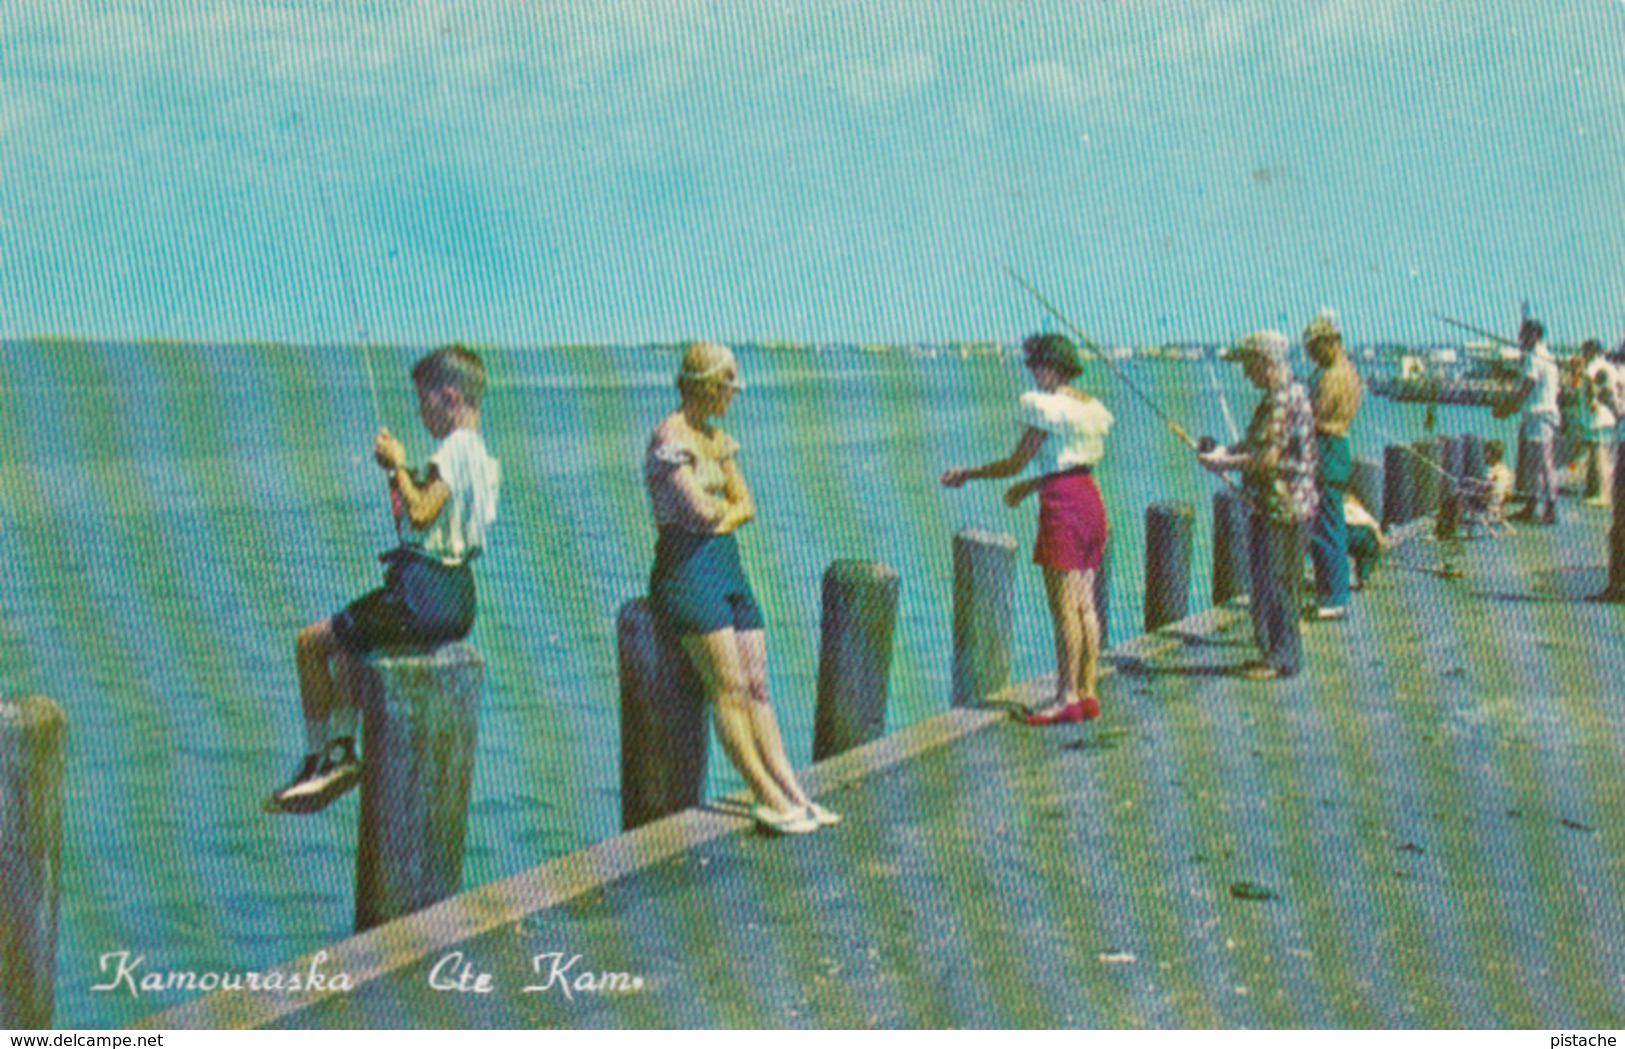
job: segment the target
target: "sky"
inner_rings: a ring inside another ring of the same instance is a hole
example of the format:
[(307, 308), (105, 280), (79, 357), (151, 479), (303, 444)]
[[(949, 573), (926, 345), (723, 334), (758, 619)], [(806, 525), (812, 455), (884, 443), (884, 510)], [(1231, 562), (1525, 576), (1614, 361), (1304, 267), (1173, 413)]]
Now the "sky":
[(173, 0), (11, 0), (0, 24), (0, 338), (48, 334), (92, 338), (510, 345), (719, 339), (842, 342), (1017, 340), (1044, 316), (999, 267), (1016, 267), (1102, 342), (1221, 340), (1264, 326), (1297, 331), (1319, 307), (1336, 308), (1352, 342), (1451, 340), (1433, 310), (1511, 333), (1524, 298), (1559, 343), (1625, 334), (1625, 4), (1622, 0), (987, 0), (975, 3), (920, 0), (456, 0)]

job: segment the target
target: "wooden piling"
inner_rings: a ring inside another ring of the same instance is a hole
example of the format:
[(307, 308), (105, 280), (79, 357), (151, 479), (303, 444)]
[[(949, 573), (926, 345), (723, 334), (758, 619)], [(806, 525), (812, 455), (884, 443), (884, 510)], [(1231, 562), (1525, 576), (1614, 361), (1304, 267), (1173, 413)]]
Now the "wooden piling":
[(1195, 510), (1191, 503), (1171, 501), (1152, 504), (1146, 511), (1144, 628), (1147, 633), (1188, 617)]
[(823, 579), (821, 643), (813, 758), (818, 762), (878, 738), (883, 735), (900, 584), (899, 574), (884, 564), (859, 560), (839, 560), (828, 567)]
[(353, 685), (364, 722), (360, 828), (357, 868), (356, 930), (363, 931), (423, 908), (457, 893), (460, 889), (480, 702), (484, 687), (484, 661), (477, 649), (465, 641), (424, 649), (385, 650), (363, 661)]
[(1414, 454), (1409, 461), (1412, 477), (1412, 517), (1422, 517), (1436, 514), (1439, 508), (1442, 485), (1442, 476), (1440, 472), (1440, 446), (1437, 440), (1430, 439), (1416, 442), (1411, 446)]
[(1250, 592), (1249, 518), (1246, 501), (1242, 494), (1228, 485), (1219, 489), (1213, 496), (1214, 539), (1213, 546), (1212, 605), (1221, 606), (1235, 597)]
[(1442, 539), (1454, 537), (1459, 520), (1458, 490), (1462, 470), (1461, 465), (1465, 449), (1462, 437), (1443, 436), (1438, 440), (1440, 473), (1437, 478), (1439, 487), (1438, 506), (1435, 516), (1435, 537)]
[(1614, 474), (1612, 481), (1612, 524), (1608, 534), (1609, 554), (1607, 581), (1604, 591), (1593, 596), (1593, 600), (1615, 603), (1625, 602), (1625, 444), (1621, 444), (1615, 451)]
[(966, 528), (953, 537), (954, 587), (953, 630), (952, 705), (956, 707), (973, 705), (1011, 684), (1012, 607), (1017, 543), (1013, 536)]
[(1514, 464), (1514, 493), (1519, 500), (1533, 500), (1535, 496), (1534, 485), (1540, 469), (1537, 462), (1539, 446), (1526, 440), (1521, 423), (1517, 440), (1517, 452)]
[(1384, 456), (1383, 477), (1384, 482), (1381, 520), (1384, 530), (1409, 522), (1414, 517), (1412, 479), (1414, 473), (1408, 460), (1415, 454), (1407, 447), (1402, 445), (1391, 445), (1386, 447)]
[(1383, 465), (1373, 460), (1360, 458), (1353, 460), (1349, 490), (1376, 520), (1383, 520), (1383, 511), (1385, 475)]
[(1460, 467), (1460, 476), (1464, 479), (1479, 479), (1486, 475), (1485, 441), (1476, 434), (1466, 434), (1461, 437), (1462, 447)]
[(623, 832), (702, 803), (708, 763), (709, 734), (703, 686), (679, 643), (659, 619), (648, 599), (639, 597), (622, 605), (617, 624), (621, 718), (621, 800)]
[(61, 709), (49, 698), (33, 695), (0, 699), (0, 1029), (19, 1030), (50, 1027), (53, 1019), (60, 887), (66, 719)]

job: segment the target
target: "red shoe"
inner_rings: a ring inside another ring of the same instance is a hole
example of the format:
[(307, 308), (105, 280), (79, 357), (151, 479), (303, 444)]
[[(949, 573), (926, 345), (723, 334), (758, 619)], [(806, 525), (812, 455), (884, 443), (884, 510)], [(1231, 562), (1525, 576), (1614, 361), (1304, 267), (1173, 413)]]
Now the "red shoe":
[[(1021, 719), (1025, 725), (1037, 727), (1066, 723), (1077, 723), (1090, 719), (1085, 702), (1080, 702), (1067, 705), (1052, 713), (1027, 715)], [(1093, 716), (1098, 717), (1098, 700), (1095, 705), (1095, 712)]]
[(1086, 721), (1096, 720), (1101, 716), (1102, 708), (1099, 699), (1095, 697), (1085, 697), (1081, 703), (1081, 720)]

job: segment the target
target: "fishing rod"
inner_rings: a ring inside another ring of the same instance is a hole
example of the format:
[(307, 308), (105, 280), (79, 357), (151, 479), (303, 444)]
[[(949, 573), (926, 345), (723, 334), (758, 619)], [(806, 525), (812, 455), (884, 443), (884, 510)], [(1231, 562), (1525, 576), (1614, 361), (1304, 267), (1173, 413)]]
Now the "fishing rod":
[(1209, 356), (1204, 363), (1212, 390), (1218, 397), (1228, 432), (1233, 443), (1240, 440), (1240, 433), (1230, 407), (1227, 396), (1222, 388), (1213, 359)]
[[(368, 333), (361, 311), (358, 297), (342, 247), (337, 222), (322, 180), (317, 177), (315, 184), (318, 200), (329, 238), (329, 252), (336, 266), (352, 320), (355, 324), (359, 350), (368, 387), (375, 422), (383, 429), (383, 418), (368, 343)], [(313, 153), (313, 147), (305, 131), (301, 116), (295, 112), (292, 122), (309, 153)]]
[(1071, 321), (1039, 290), (1010, 266), (1001, 264), (1001, 269), (1026, 291), (1085, 346), (1094, 353), (1098, 361), (1132, 392), (1184, 443), (1193, 450), (1203, 453), (1207, 450), (1164, 411), (1155, 400), (1112, 363), (1106, 352), (1075, 324)]
[(1435, 312), (1430, 314), (1433, 318), (1442, 322), (1490, 339), (1501, 345), (1516, 348), (1521, 348), (1517, 342), (1508, 339), (1496, 333), (1449, 316)]
[[(1095, 354), (1096, 359), (1105, 365), (1110, 373), (1132, 391), (1182, 442), (1199, 455), (1205, 454), (1217, 446), (1211, 437), (1204, 437), (1199, 443), (1175, 421), (1142, 389), (1110, 361), (1104, 349), (1061, 312), (1045, 295), (1010, 266), (1001, 264), (1003, 270), (1085, 346)], [(1251, 509), (1261, 509), (1256, 500), (1226, 472), (1218, 472), (1219, 479), (1238, 494)]]

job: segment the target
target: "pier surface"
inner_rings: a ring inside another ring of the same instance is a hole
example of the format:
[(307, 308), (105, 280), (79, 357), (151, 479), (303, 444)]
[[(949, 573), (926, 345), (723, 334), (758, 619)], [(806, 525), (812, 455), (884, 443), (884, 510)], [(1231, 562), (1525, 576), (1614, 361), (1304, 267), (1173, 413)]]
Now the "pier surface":
[[(1422, 538), (1395, 549), (1343, 622), (1305, 624), (1305, 673), (1289, 682), (1249, 683), (1229, 672), (1254, 654), (1245, 612), (1220, 608), (1117, 649), (1103, 691), (1105, 718), (1088, 726), (1028, 730), (998, 711), (955, 711), (818, 766), (807, 779), (846, 823), (804, 838), (765, 839), (735, 813), (693, 810), (336, 945), (321, 970), (352, 972), (360, 986), (333, 996), (221, 993), (149, 1018), (150, 1027), (245, 1025), (284, 1027), (929, 1026), (1622, 1028), (1625, 1010), (1625, 607), (1584, 602), (1604, 581), (1606, 512), (1567, 505), (1564, 525), (1452, 546)], [(1041, 681), (1014, 691), (1039, 700)]]

